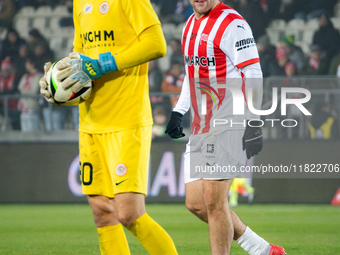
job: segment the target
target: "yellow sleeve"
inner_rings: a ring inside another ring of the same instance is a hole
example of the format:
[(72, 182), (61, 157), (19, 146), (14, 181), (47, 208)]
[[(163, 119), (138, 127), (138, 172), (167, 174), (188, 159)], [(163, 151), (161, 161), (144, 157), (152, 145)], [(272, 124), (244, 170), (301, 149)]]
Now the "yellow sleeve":
[(73, 44), (74, 48), (73, 51), (78, 52), (82, 52), (82, 41), (80, 37), (80, 25), (78, 17), (78, 13), (77, 4), (78, 1), (74, 0), (73, 3), (73, 18), (75, 30), (74, 33), (74, 39)]
[(147, 28), (139, 34), (139, 42), (132, 47), (125, 51), (114, 56), (118, 69), (118, 70), (122, 70), (133, 67), (158, 58), (164, 57), (166, 53), (166, 43), (161, 26), (157, 24)]

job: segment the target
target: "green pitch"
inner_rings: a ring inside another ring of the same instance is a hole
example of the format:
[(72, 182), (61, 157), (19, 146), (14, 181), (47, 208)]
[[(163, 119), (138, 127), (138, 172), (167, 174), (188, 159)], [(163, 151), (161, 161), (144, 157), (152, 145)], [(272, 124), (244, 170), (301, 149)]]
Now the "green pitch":
[[(72, 255), (100, 255), (99, 250), (96, 230), (92, 218), (90, 207), (86, 205), (0, 205), (0, 254), (13, 255), (45, 255), (49, 254)], [(340, 254), (340, 207), (334, 207), (326, 205), (241, 205), (234, 210), (243, 220), (247, 224), (255, 231), (270, 242), (281, 245), (286, 249), (288, 255), (335, 254)], [(208, 230), (207, 225), (201, 222), (186, 210), (185, 206), (181, 204), (174, 204), (160, 205), (152, 204), (147, 206), (148, 213), (166, 229), (173, 239), (180, 255), (191, 255), (210, 254), (209, 247)], [(127, 237), (129, 242), (132, 255), (148, 254), (133, 236), (127, 232)], [(247, 254), (234, 242), (231, 254)]]

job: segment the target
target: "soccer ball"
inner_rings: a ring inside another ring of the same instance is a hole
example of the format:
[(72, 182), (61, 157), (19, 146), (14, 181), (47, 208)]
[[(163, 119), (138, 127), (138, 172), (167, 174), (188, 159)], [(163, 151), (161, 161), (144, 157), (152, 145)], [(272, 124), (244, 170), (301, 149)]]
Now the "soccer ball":
[(83, 88), (79, 91), (77, 93), (73, 93), (70, 88), (69, 88), (65, 90), (60, 85), (59, 87), (57, 78), (59, 74), (63, 70), (58, 70), (55, 66), (58, 61), (57, 61), (53, 63), (53, 64), (46, 74), (46, 79), (48, 87), (48, 89), (52, 96), (55, 102), (63, 105), (70, 106), (74, 106), (79, 104), (83, 102), (88, 99), (91, 93), (92, 89), (92, 81), (87, 82)]

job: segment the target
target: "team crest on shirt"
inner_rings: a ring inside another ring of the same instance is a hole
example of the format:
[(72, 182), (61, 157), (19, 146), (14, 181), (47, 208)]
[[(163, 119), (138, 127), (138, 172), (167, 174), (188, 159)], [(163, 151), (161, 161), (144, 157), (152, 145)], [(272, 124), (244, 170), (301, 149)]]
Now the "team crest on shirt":
[(200, 38), (200, 44), (201, 46), (202, 42), (207, 42), (208, 40), (209, 35), (208, 34), (202, 33), (201, 37)]
[(86, 3), (85, 6), (84, 10), (84, 14), (88, 14), (92, 12), (93, 8), (93, 5)]
[(116, 174), (119, 176), (124, 176), (127, 172), (127, 168), (125, 164), (121, 163), (119, 163), (116, 167)]
[(108, 2), (104, 2), (100, 4), (99, 9), (100, 13), (104, 15), (108, 13), (109, 9), (109, 4)]

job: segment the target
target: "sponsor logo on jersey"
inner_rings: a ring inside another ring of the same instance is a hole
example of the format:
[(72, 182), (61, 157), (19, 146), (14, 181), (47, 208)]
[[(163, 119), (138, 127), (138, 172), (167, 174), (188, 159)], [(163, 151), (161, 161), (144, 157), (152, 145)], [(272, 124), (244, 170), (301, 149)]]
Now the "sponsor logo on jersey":
[(216, 66), (215, 57), (207, 57), (189, 56), (184, 56), (184, 60), (185, 64), (190, 66), (192, 65), (196, 66), (199, 65), (204, 67), (207, 66)]
[(112, 30), (108, 31), (106, 30), (102, 30), (100, 31), (92, 31), (81, 34), (80, 33), (81, 40), (82, 38), (83, 48), (85, 49), (89, 49), (101, 47), (108, 47), (115, 46), (114, 39), (114, 31)]
[(119, 176), (124, 176), (127, 172), (127, 168), (125, 164), (121, 163), (117, 165), (116, 168), (116, 174)]
[(93, 7), (93, 5), (91, 4), (86, 3), (85, 6), (84, 10), (84, 14), (87, 14), (92, 13)]
[(236, 42), (235, 44), (235, 48), (237, 48), (237, 52), (238, 51), (248, 48), (255, 46), (255, 39), (253, 38), (246, 38), (248, 39), (244, 39)]
[(109, 9), (109, 4), (108, 2), (104, 2), (100, 4), (99, 9), (100, 13), (104, 15), (108, 13)]

